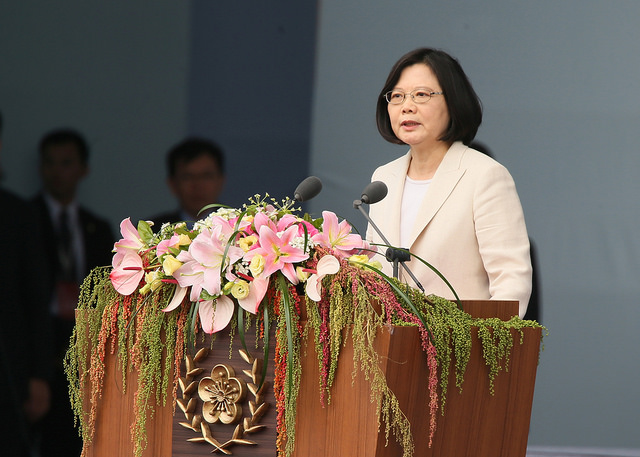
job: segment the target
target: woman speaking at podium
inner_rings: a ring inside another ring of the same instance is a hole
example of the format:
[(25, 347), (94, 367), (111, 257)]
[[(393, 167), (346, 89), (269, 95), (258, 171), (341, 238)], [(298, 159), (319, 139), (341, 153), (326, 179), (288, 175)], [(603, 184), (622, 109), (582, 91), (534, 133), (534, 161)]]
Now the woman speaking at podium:
[[(437, 268), (449, 281), (461, 299), (485, 299), (518, 300), (520, 317), (524, 316), (531, 291), (532, 272), (528, 238), (523, 212), (513, 179), (506, 168), (491, 158), (467, 146), (474, 138), (482, 120), (482, 109), (480, 101), (458, 61), (443, 51), (429, 48), (419, 48), (401, 57), (392, 68), (378, 98), (376, 117), (378, 130), (384, 139), (392, 143), (409, 146), (408, 153), (374, 170), (372, 181), (383, 181), (388, 189), (387, 198), (369, 207), (370, 217), (393, 246), (404, 248)], [(419, 260), (414, 258), (407, 265), (427, 292), (453, 299), (453, 294), (442, 280)], [(384, 244), (370, 225), (366, 236), (371, 242)], [(386, 263), (385, 273), (391, 274), (391, 265)], [(411, 284), (411, 279), (407, 276), (401, 278)]]

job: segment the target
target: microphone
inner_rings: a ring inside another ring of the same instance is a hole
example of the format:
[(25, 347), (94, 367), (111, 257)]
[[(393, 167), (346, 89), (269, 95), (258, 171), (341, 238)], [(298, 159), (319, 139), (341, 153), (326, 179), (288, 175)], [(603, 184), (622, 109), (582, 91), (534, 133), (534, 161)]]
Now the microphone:
[(388, 193), (388, 189), (385, 183), (381, 181), (375, 181), (370, 183), (366, 186), (362, 192), (361, 200), (363, 203), (372, 204), (376, 203), (384, 199)]
[(319, 194), (322, 189), (322, 183), (320, 179), (315, 176), (309, 176), (302, 181), (297, 187), (294, 192), (294, 199), (299, 202), (307, 201), (313, 198)]
[(411, 271), (403, 262), (410, 260), (410, 254), (405, 250), (391, 247), (391, 244), (362, 207), (362, 203), (373, 204), (379, 202), (387, 196), (388, 189), (385, 183), (380, 181), (374, 181), (367, 185), (363, 191), (360, 200), (355, 200), (353, 204), (354, 208), (359, 210), (374, 230), (380, 237), (383, 241), (389, 247), (386, 252), (386, 257), (388, 261), (393, 262), (394, 276), (397, 278), (398, 265), (400, 265), (411, 278), (420, 290), (425, 294), (425, 289)]

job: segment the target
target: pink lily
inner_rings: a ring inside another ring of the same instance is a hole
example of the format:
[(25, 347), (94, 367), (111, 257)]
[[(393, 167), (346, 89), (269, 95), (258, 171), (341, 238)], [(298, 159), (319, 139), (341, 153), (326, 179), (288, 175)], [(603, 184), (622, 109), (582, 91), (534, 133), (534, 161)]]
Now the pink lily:
[(163, 240), (159, 242), (156, 248), (156, 254), (159, 259), (164, 255), (168, 253), (170, 248), (174, 248), (179, 246), (179, 242), (181, 241), (181, 237), (178, 235), (173, 235), (169, 240)]
[(349, 257), (353, 255), (362, 254), (360, 255), (365, 255), (370, 259), (374, 257), (378, 252), (377, 246), (371, 245), (368, 241), (363, 239), (362, 241), (362, 245), (350, 251), (345, 252), (345, 257)]
[(295, 216), (291, 214), (286, 214), (278, 221), (277, 226), (278, 231), (282, 231), (294, 224), (298, 222), (299, 219)]
[(123, 295), (131, 295), (137, 288), (144, 275), (144, 270), (141, 257), (135, 251), (129, 250), (117, 252), (114, 256), (112, 263), (113, 269), (110, 275), (110, 279), (117, 292)]
[(198, 308), (201, 325), (204, 332), (209, 334), (217, 332), (225, 328), (230, 322), (234, 312), (234, 306), (233, 302), (229, 297), (222, 295), (216, 299), (201, 301)]
[(226, 242), (234, 232), (234, 222), (228, 220), (220, 216), (212, 216), (211, 219), (212, 226), (217, 234), (220, 240), (226, 243)]
[(345, 219), (340, 224), (334, 212), (325, 211), (322, 213), (323, 217), (322, 232), (313, 236), (312, 240), (316, 243), (327, 248), (334, 250), (336, 254), (341, 257), (345, 257), (347, 252), (357, 248), (361, 248), (363, 244), (362, 238), (356, 234), (351, 234), (351, 227)]
[(299, 219), (297, 220), (298, 226), (298, 236), (300, 237), (304, 237), (305, 235), (305, 230), (303, 226), (303, 225), (306, 227), (307, 231), (307, 235), (310, 239), (314, 236), (319, 232), (318, 229), (309, 222), (304, 220)]
[(275, 232), (279, 231), (275, 224), (269, 217), (266, 213), (262, 212), (258, 212), (254, 217), (253, 224), (255, 229), (255, 233), (258, 234), (262, 226), (267, 226)]
[(313, 301), (318, 302), (321, 300), (322, 292), (322, 279), (327, 275), (334, 274), (338, 272), (340, 268), (340, 263), (338, 259), (331, 255), (325, 255), (317, 262), (317, 272), (311, 275), (307, 280), (305, 290), (308, 297)]
[(259, 240), (260, 246), (245, 255), (245, 259), (250, 261), (252, 257), (259, 254), (265, 257), (265, 266), (261, 277), (266, 278), (279, 269), (292, 284), (298, 284), (298, 279), (293, 264), (307, 259), (309, 255), (304, 253), (301, 249), (289, 245), (297, 235), (297, 226), (288, 227), (284, 232), (277, 234), (270, 225), (266, 224), (260, 227), (259, 234)]
[(239, 260), (244, 253), (241, 248), (234, 246), (228, 248), (226, 260), (226, 264), (222, 265), (226, 244), (220, 241), (217, 230), (205, 230), (196, 237), (190, 245), (188, 251), (182, 251), (176, 258), (184, 264), (176, 270), (173, 275), (180, 286), (185, 287), (192, 286), (190, 297), (191, 301), (198, 300), (202, 289), (206, 290), (212, 296), (219, 295), (221, 291), (221, 275), (223, 269)]

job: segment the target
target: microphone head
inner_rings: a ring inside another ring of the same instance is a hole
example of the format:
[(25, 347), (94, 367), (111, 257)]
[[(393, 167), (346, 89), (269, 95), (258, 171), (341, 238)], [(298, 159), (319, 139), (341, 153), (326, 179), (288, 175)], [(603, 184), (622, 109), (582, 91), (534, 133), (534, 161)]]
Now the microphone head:
[(362, 202), (369, 204), (373, 204), (378, 202), (385, 198), (387, 194), (388, 189), (385, 183), (381, 181), (375, 181), (368, 184), (363, 191), (361, 198)]
[(294, 193), (294, 197), (296, 201), (301, 202), (307, 201), (313, 198), (319, 194), (322, 189), (322, 182), (318, 177), (314, 176), (309, 176), (302, 181), (296, 188)]

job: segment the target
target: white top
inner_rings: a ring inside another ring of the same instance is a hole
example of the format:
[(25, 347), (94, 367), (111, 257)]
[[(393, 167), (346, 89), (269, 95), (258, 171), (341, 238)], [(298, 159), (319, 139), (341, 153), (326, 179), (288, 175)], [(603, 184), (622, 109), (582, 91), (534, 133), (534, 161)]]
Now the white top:
[(412, 233), (419, 211), (421, 205), (423, 201), (429, 186), (432, 180), (414, 180), (406, 176), (405, 181), (402, 199), (400, 226), (400, 247), (406, 249), (411, 247), (407, 244), (411, 238)]

